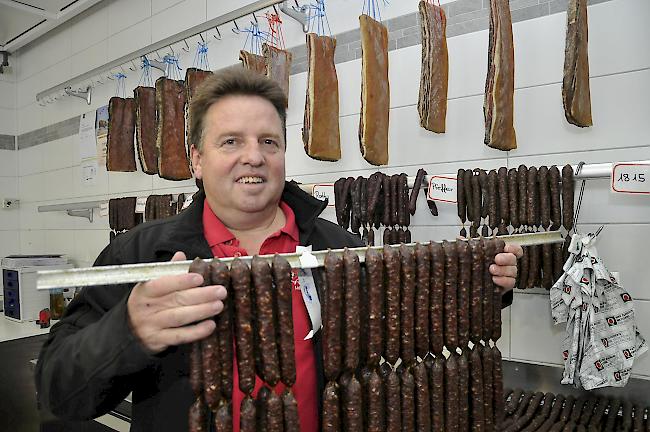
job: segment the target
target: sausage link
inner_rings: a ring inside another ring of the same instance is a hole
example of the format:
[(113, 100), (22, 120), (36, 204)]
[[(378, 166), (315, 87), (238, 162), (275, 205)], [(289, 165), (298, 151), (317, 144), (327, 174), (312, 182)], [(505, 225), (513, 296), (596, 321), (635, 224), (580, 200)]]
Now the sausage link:
[(347, 177), (341, 194), (343, 203), (343, 228), (347, 230), (350, 226), (351, 215), (352, 209), (352, 201), (351, 192), (354, 181), (354, 177)]
[(367, 232), (367, 245), (370, 246), (374, 246), (375, 244), (374, 230), (371, 228), (369, 228)]
[[(505, 408), (505, 414), (509, 417), (513, 416), (518, 407), (520, 400), (525, 392), (520, 389), (516, 389), (512, 392), (510, 400), (506, 403)], [(477, 352), (478, 352), (480, 356), (480, 348)]]
[(482, 169), (478, 169), (478, 178), (480, 186), (480, 198), (481, 212), (480, 214), (482, 219), (486, 219), (488, 217), (489, 197), (488, 179), (488, 175), (486, 171)]
[(495, 251), (495, 245), (493, 241), (489, 240), (484, 240), (483, 243), (484, 254), (483, 287), (484, 291), (482, 308), (483, 318), (483, 340), (488, 341), (491, 337), (493, 332), (494, 318), (494, 314), (493, 307), (499, 307), (500, 305), (494, 305), (494, 296), (490, 295), (496, 289), (489, 268), (494, 263)]
[[(496, 342), (501, 338), (502, 330), (502, 318), (501, 314), (502, 298), (501, 287), (493, 283), (492, 288), (493, 301), (492, 302), (492, 311), (493, 315), (492, 322), (492, 330), (491, 339)], [(501, 239), (494, 239), (494, 257), (504, 252), (505, 244)]]
[(461, 228), (459, 235), (462, 238), (467, 238), (467, 231), (465, 227), (463, 225), (463, 228)]
[(470, 337), (470, 298), (472, 270), (472, 257), (469, 243), (465, 241), (458, 241), (457, 244), (459, 267), (458, 300), (458, 336), (459, 344), (462, 350), (466, 350)]
[(470, 333), (471, 340), (475, 343), (482, 339), (483, 329), (483, 317), (482, 313), (483, 291), (484, 251), (481, 242), (474, 239), (469, 242), (472, 256), (471, 273), (471, 291), (470, 314)]
[[(622, 430), (628, 432), (632, 430), (632, 410), (633, 408), (631, 402), (627, 401), (623, 401), (622, 416)], [(583, 411), (584, 414), (584, 408)]]
[(362, 177), (358, 176), (353, 182), (350, 193), (351, 197), (352, 209), (351, 217), (352, 224), (351, 229), (353, 233), (358, 233), (361, 225), (361, 209), (362, 205), (361, 196), (361, 191)]
[[(463, 178), (463, 183), (465, 191), (465, 197), (467, 209), (467, 217), (468, 221), (475, 221), (477, 218), (475, 212), (475, 202), (473, 172), (470, 168), (470, 170), (465, 170)], [(478, 179), (476, 179), (476, 184), (478, 184)]]
[(371, 227), (375, 219), (374, 218), (375, 211), (378, 202), (380, 191), (379, 187), (377, 189), (378, 171), (369, 176), (366, 182), (366, 195), (367, 201), (362, 202), (367, 204), (366, 210), (367, 214), (367, 221)]
[(368, 362), (369, 366), (374, 367), (378, 366), (383, 352), (383, 321), (384, 299), (384, 268), (383, 257), (381, 253), (375, 249), (369, 248), (366, 253), (365, 262), (369, 295), (368, 333)]
[(415, 287), (416, 263), (414, 249), (401, 244), (399, 251), (401, 260), (401, 284), (400, 305), (401, 347), (401, 358), (405, 365), (410, 366), (415, 359), (415, 337), (414, 333), (415, 327)]
[(208, 425), (207, 408), (203, 402), (202, 398), (198, 397), (190, 407), (189, 412), (188, 418), (189, 432), (208, 432)]
[(253, 311), (251, 287), (251, 279), (250, 270), (247, 264), (240, 260), (235, 258), (231, 264), (231, 276), (234, 299), (235, 311), (234, 322), (238, 370), (239, 376), (239, 386), (242, 392), (246, 394), (251, 394), (254, 388), (255, 382), (255, 362), (253, 344)]
[(565, 399), (563, 395), (557, 395), (550, 410), (550, 414), (542, 420), (542, 424), (534, 431), (547, 432), (555, 423), (559, 416), (562, 410)]
[(420, 362), (414, 367), (413, 372), (415, 383), (416, 415), (415, 414), (416, 426), (415, 430), (420, 431), (431, 431), (431, 425), (430, 394), (427, 369), (424, 362)]
[(411, 243), (412, 241), (411, 237), (411, 233), (409, 229), (408, 228), (404, 230), (404, 243), (407, 244)]
[(533, 396), (533, 392), (525, 392), (520, 402), (519, 403), (515, 412), (511, 417), (506, 419), (501, 427), (504, 431), (511, 427), (521, 416), (523, 416), (527, 409), (530, 404), (530, 401)]
[(493, 393), (494, 379), (493, 380), (494, 373), (493, 369), (494, 365), (492, 354), (490, 349), (479, 344), (478, 346), (481, 357), (483, 369), (483, 381), (485, 389), (483, 394), (484, 412), (484, 418), (486, 430), (490, 431), (494, 430), (495, 425), (494, 420), (494, 403), (493, 399), (494, 395)]
[(544, 244), (541, 249), (542, 261), (542, 267), (541, 286), (549, 291), (552, 286), (554, 280), (553, 277), (553, 246), (550, 244)]
[(389, 245), (391, 244), (391, 240), (392, 234), (391, 235), (392, 228), (388, 227), (387, 226), (384, 230), (383, 235), (383, 245)]
[(475, 238), (479, 237), (478, 232), (478, 227), (475, 223), (472, 223), (471, 227), (470, 225), (470, 238)]
[(499, 223), (499, 220), (497, 220), (498, 206), (497, 189), (499, 180), (497, 172), (494, 169), (489, 171), (488, 175), (487, 186), (487, 196), (488, 220), (489, 226), (492, 230), (496, 229)]
[(556, 431), (561, 431), (569, 419), (571, 413), (575, 404), (575, 398), (571, 395), (566, 398), (564, 407), (560, 413), (560, 417), (549, 429), (549, 431), (558, 430)]
[(575, 424), (577, 424), (581, 416), (584, 406), (587, 402), (587, 397), (583, 395), (578, 398), (570, 416), (570, 421), (574, 423)]
[(364, 177), (360, 177), (359, 193), (360, 209), (359, 217), (361, 222), (362, 226), (366, 227), (368, 223), (368, 191), (367, 186), (368, 180)]
[(458, 216), (464, 225), (467, 220), (467, 205), (465, 191), (464, 178), (465, 170), (461, 168), (458, 170), (457, 177), (457, 212)]
[(412, 217), (416, 213), (417, 199), (419, 194), (426, 175), (428, 174), (424, 169), (420, 168), (417, 173), (415, 180), (414, 185), (409, 198), (409, 212)]
[(391, 177), (386, 175), (382, 173), (381, 180), (382, 178), (382, 193), (384, 198), (383, 205), (382, 224), (386, 227), (392, 226), (392, 211), (391, 204), (392, 206), (391, 189)]
[(432, 430), (435, 431), (440, 431), (444, 430), (445, 424), (445, 390), (444, 386), (445, 374), (445, 361), (443, 356), (440, 353), (435, 359), (431, 360), (431, 356), (426, 358), (425, 363), (429, 368), (429, 385), (431, 402), (430, 402)]
[(510, 224), (510, 210), (509, 201), (508, 178), (508, 170), (505, 166), (498, 169), (498, 186), (499, 206), (499, 210), (500, 220), (503, 221), (506, 227)]
[(516, 231), (521, 225), (519, 214), (519, 206), (518, 208), (519, 197), (518, 178), (517, 169), (513, 168), (508, 171), (507, 179), (508, 185), (508, 193), (509, 211), (510, 223)]
[(280, 371), (278, 353), (278, 344), (276, 338), (276, 332), (274, 312), (273, 283), (271, 268), (267, 261), (257, 256), (252, 259), (251, 266), (251, 270), (255, 294), (255, 301), (257, 341), (257, 349), (259, 350), (262, 361), (262, 372), (260, 375), (263, 380), (274, 387), (280, 380)]
[(611, 402), (604, 429), (602, 430), (605, 432), (614, 432), (615, 428), (616, 421), (618, 420), (618, 415), (621, 405), (621, 401), (618, 399), (613, 399)]
[[(190, 382), (194, 395), (198, 397), (203, 393), (203, 376), (202, 351), (201, 342), (198, 341), (191, 344), (190, 359)], [(200, 274), (203, 278), (203, 287), (211, 284), (209, 264), (197, 257), (191, 264), (189, 268), (189, 273), (195, 273)]]
[(539, 285), (540, 279), (539, 277), (541, 264), (541, 245), (535, 245), (533, 246), (529, 246), (529, 253), (530, 257), (529, 262), (529, 271), (527, 287), (530, 288), (536, 287)]
[(395, 231), (398, 233), (398, 237), (396, 242), (394, 243), (399, 244), (405, 244), (406, 242), (406, 233), (402, 226), (401, 228), (399, 228)]
[(391, 244), (396, 245), (396, 244), (400, 244), (400, 236), (401, 238), (400, 231), (401, 231), (398, 227), (394, 227), (392, 231), (391, 232)]
[(560, 201), (561, 197), (560, 188), (560, 172), (556, 165), (549, 167), (548, 178), (548, 182), (550, 190), (551, 218), (552, 223), (550, 229), (550, 230), (555, 231), (559, 229), (562, 223), (561, 214), (561, 206)]
[(444, 241), (443, 246), (445, 257), (445, 289), (444, 294), (445, 340), (445, 344), (448, 350), (453, 351), (458, 347), (458, 291), (457, 287), (458, 277), (458, 253), (456, 243)]
[(443, 352), (444, 340), (444, 311), (443, 307), (444, 303), (445, 283), (445, 256), (441, 243), (431, 242), (429, 248), (431, 255), (431, 274), (430, 293), (429, 312), (430, 330), (429, 334), (430, 342), (430, 351), (437, 355)]
[[(587, 401), (584, 406), (580, 417), (578, 423), (582, 425), (588, 425), (590, 420), (598, 401), (597, 397), (590, 397)], [(631, 416), (631, 411), (630, 414)]]
[(532, 419), (537, 411), (544, 396), (543, 392), (536, 392), (531, 399), (524, 413), (516, 419), (506, 431), (511, 432), (519, 431), (525, 427)]
[(634, 417), (632, 431), (635, 432), (643, 432), (644, 430), (643, 424), (644, 422), (644, 409), (643, 407), (639, 405), (635, 405), (634, 410)]
[(518, 278), (518, 283), (517, 285), (519, 289), (526, 289), (528, 284), (529, 269), (530, 259), (530, 249), (527, 245), (523, 247), (523, 254), (519, 261)]
[(405, 187), (406, 189), (406, 194), (408, 194), (408, 185), (404, 183), (404, 178), (405, 174), (401, 174), (398, 176), (397, 183), (397, 225), (406, 226), (406, 217), (405, 213), (409, 210), (405, 207), (404, 203)]
[(395, 364), (400, 354), (400, 339), (401, 335), (400, 330), (400, 258), (398, 250), (390, 246), (384, 246), (383, 253), (387, 286), (386, 287), (386, 345), (385, 350), (386, 360), (391, 364)]
[(256, 411), (255, 402), (251, 396), (245, 396), (241, 403), (240, 414), (240, 432), (256, 432)]
[(538, 178), (539, 200), (541, 219), (541, 226), (547, 230), (549, 229), (551, 222), (550, 223), (551, 213), (551, 200), (549, 186), (549, 169), (545, 166), (541, 166), (538, 170)]
[(390, 204), (391, 212), (391, 221), (390, 225), (399, 225), (400, 203), (399, 187), (400, 181), (400, 174), (395, 174), (390, 177), (390, 198), (391, 206)]
[[(429, 313), (430, 291), (430, 275), (431, 261), (429, 247), (417, 243), (415, 247), (415, 253), (417, 272), (415, 302), (415, 335), (416, 353), (420, 358), (424, 358), (429, 350)], [(366, 260), (368, 259), (366, 254)]]
[(538, 199), (539, 191), (537, 183), (537, 168), (533, 166), (534, 167), (529, 167), (527, 174), (527, 221), (529, 226), (537, 226), (538, 217), (539, 213), (538, 204)]
[(553, 263), (553, 281), (557, 281), (563, 273), (564, 258), (563, 243), (555, 243), (552, 245)]
[(224, 286), (229, 294), (224, 301), (224, 309), (216, 318), (216, 329), (214, 333), (218, 335), (218, 353), (216, 357), (219, 359), (218, 368), (220, 374), (220, 378), (215, 378), (219, 386), (222, 398), (227, 399), (231, 397), (233, 386), (233, 303), (231, 292), (230, 270), (227, 264), (215, 258), (210, 264), (210, 275), (212, 284)]
[(355, 370), (359, 364), (360, 352), (360, 328), (361, 324), (360, 319), (360, 269), (359, 258), (356, 253), (346, 249), (343, 254), (343, 258), (345, 277), (345, 338), (344, 345), (345, 349), (344, 358), (344, 367), (348, 370)]
[(400, 379), (397, 373), (392, 370), (385, 379), (386, 411), (386, 431), (402, 431), (401, 397), (401, 390)]
[(565, 165), (562, 170), (562, 223), (567, 232), (570, 232), (574, 224), (574, 175), (572, 165)]
[(232, 402), (222, 402), (219, 408), (215, 413), (214, 420), (215, 432), (229, 432), (233, 430), (232, 411)]
[(266, 413), (267, 417), (266, 425), (266, 429), (262, 429), (269, 432), (283, 432), (284, 428), (283, 407), (283, 403), (281, 398), (273, 391), (271, 391), (268, 397), (267, 402), (267, 409)]
[(528, 219), (528, 208), (527, 201), (529, 192), (527, 188), (528, 178), (528, 168), (523, 164), (518, 167), (517, 178), (519, 197), (518, 199), (519, 217), (521, 225), (525, 225), (529, 224)]
[(378, 432), (383, 430), (384, 424), (384, 392), (382, 380), (377, 372), (373, 370), (368, 378), (367, 389), (367, 403), (366, 407), (367, 413), (367, 432)]
[(444, 382), (445, 390), (445, 426), (444, 430), (447, 432), (459, 432), (459, 383), (458, 368), (456, 356), (453, 352), (445, 362), (445, 366), (444, 370), (445, 378)]
[(474, 221), (477, 225), (481, 225), (480, 224), (482, 213), (482, 195), (480, 179), (478, 174), (474, 174), (471, 179), (472, 202)]
[(438, 209), (435, 201), (426, 199), (428, 200), (427, 201), (428, 207), (432, 216), (437, 217), (439, 213), (438, 214)]
[(343, 196), (343, 192), (346, 179), (345, 177), (337, 179), (334, 184), (335, 206), (335, 212), (337, 220), (338, 225), (345, 229), (348, 228), (344, 226), (344, 218), (345, 202)]
[(258, 430), (267, 430), (268, 426), (267, 424), (268, 422), (268, 400), (272, 391), (267, 386), (262, 386), (262, 388), (258, 392), (257, 397), (255, 401), (256, 407), (256, 423)]
[(469, 416), (469, 405), (470, 399), (469, 395), (470, 383), (468, 357), (468, 348), (465, 348), (465, 352), (459, 356), (457, 361), (458, 369), (459, 393), (459, 431), (469, 431), (471, 423)]
[(486, 431), (485, 426), (485, 409), (483, 399), (484, 388), (483, 381), (483, 371), (481, 358), (477, 344), (470, 354), (470, 375), (471, 381), (470, 385), (471, 393), (470, 405), (471, 409), (471, 417), (472, 431), (477, 432), (482, 432)]
[(215, 330), (207, 337), (200, 342), (201, 354), (201, 364), (203, 384), (203, 393), (204, 399), (208, 406), (212, 411), (216, 411), (218, 407), (221, 396), (221, 360), (219, 357), (219, 333)]
[(401, 204), (403, 217), (402, 226), (406, 227), (410, 225), (410, 217), (411, 217), (409, 209), (409, 194), (408, 179), (408, 175), (403, 172), (400, 176), (400, 181), (402, 185), (402, 193), (400, 197)]
[(341, 429), (341, 425), (338, 390), (338, 386), (335, 382), (331, 381), (326, 384), (323, 396), (322, 428), (322, 432), (339, 432)]
[(344, 283), (343, 270), (343, 259), (332, 252), (328, 252), (325, 258), (324, 262), (327, 284), (325, 293), (326, 299), (326, 307), (325, 312), (323, 341), (324, 369), (327, 380), (335, 380), (341, 372), (342, 368), (342, 346), (341, 333), (343, 316), (342, 312), (343, 308)]
[[(415, 432), (416, 418), (415, 393), (416, 388), (414, 378), (409, 369), (410, 368), (404, 368), (401, 373), (400, 377), (401, 391), (401, 401), (402, 405), (401, 409), (402, 421), (402, 431), (410, 431)], [(348, 429), (351, 430), (361, 430), (359, 429)]]
[(291, 284), (292, 272), (291, 267), (286, 259), (277, 254), (273, 257), (272, 266), (273, 277), (276, 290), (275, 294), (277, 317), (276, 335), (279, 346), (280, 368), (282, 382), (287, 386), (291, 387), (295, 384), (296, 378), (295, 353), (294, 341), (292, 303), (292, 282)]
[(601, 423), (605, 412), (609, 405), (609, 399), (603, 397), (598, 399), (598, 404), (595, 408), (594, 412), (592, 415), (588, 425), (589, 430), (596, 430), (601, 431)]

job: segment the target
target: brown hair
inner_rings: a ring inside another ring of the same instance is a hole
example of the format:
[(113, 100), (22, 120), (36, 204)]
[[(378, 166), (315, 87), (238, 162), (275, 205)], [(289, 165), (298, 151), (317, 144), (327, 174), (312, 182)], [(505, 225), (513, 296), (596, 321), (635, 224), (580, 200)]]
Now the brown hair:
[(285, 93), (278, 84), (258, 73), (247, 69), (235, 67), (223, 71), (217, 72), (203, 81), (198, 88), (196, 94), (192, 99), (189, 108), (190, 126), (189, 140), (200, 152), (202, 148), (202, 142), (204, 126), (204, 118), (209, 108), (215, 103), (226, 96), (237, 95), (246, 95), (262, 97), (272, 103), (278, 113), (282, 123), (284, 139), (286, 144), (286, 113), (287, 99)]

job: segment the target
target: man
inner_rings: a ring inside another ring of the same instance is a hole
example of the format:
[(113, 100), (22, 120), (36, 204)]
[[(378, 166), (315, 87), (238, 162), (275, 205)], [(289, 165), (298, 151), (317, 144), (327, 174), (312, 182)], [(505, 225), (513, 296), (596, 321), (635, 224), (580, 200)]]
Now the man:
[[(95, 265), (119, 264), (274, 253), (294, 252), (297, 245), (312, 245), (315, 250), (361, 246), (360, 240), (331, 222), (318, 218), (326, 205), (300, 190), (295, 184), (285, 182), (286, 104), (284, 93), (276, 84), (251, 72), (240, 70), (218, 74), (206, 80), (191, 105), (191, 154), (196, 177), (203, 186), (188, 209), (174, 217), (141, 225), (114, 240), (97, 258)], [(187, 412), (194, 399), (188, 380), (188, 343), (205, 338), (214, 330), (216, 324), (210, 318), (222, 310), (226, 291), (222, 286), (201, 287), (202, 278), (194, 273), (160, 278), (141, 284), (87, 288), (71, 303), (62, 320), (53, 327), (39, 357), (36, 378), (40, 401), (56, 415), (67, 418), (92, 418), (106, 413), (131, 392), (133, 396), (132, 431), (187, 431)], [(320, 331), (313, 340), (303, 341), (310, 324), (299, 291), (294, 290), (293, 304), (296, 341), (297, 382), (293, 390), (299, 405), (301, 428), (306, 431), (318, 430), (318, 403), (323, 373), (319, 363)], [(491, 270), (496, 283), (509, 290), (513, 287), (516, 270), (515, 253), (520, 254), (521, 248), (509, 246)], [(235, 364), (235, 387), (233, 391), (233, 421), (237, 431), (239, 403), (242, 397), (237, 385)]]

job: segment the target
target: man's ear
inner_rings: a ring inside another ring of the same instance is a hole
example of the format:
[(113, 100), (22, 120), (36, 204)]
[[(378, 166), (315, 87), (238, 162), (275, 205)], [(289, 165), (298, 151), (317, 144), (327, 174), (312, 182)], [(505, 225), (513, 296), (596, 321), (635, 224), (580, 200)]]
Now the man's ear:
[(190, 148), (192, 165), (195, 179), (202, 179), (201, 153), (193, 143)]

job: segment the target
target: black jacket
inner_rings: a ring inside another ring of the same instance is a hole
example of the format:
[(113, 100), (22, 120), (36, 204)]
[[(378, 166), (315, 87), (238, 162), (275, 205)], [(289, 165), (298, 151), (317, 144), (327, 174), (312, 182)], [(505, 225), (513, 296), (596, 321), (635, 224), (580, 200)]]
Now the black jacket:
[[(128, 325), (126, 303), (133, 284), (85, 288), (71, 303), (64, 316), (51, 330), (47, 341), (42, 348), (36, 370), (36, 383), (39, 402), (57, 416), (68, 419), (91, 419), (107, 413), (133, 391), (131, 431), (187, 431), (187, 415), (193, 396), (188, 379), (189, 361), (188, 345), (170, 348), (158, 355), (149, 355), (135, 338)], [(196, 257), (211, 258), (212, 254), (203, 234), (202, 218), (204, 195), (200, 192), (188, 209), (173, 217), (143, 224), (118, 237), (104, 249), (95, 262), (97, 266), (107, 265), (169, 261), (176, 251), (183, 251), (190, 260)], [(336, 225), (319, 217), (326, 204), (308, 195), (293, 183), (286, 183), (282, 198), (294, 211), (301, 245), (312, 245), (314, 250), (363, 246), (359, 239)], [(320, 331), (314, 339), (318, 369), (318, 381), (321, 388), (323, 380)]]

